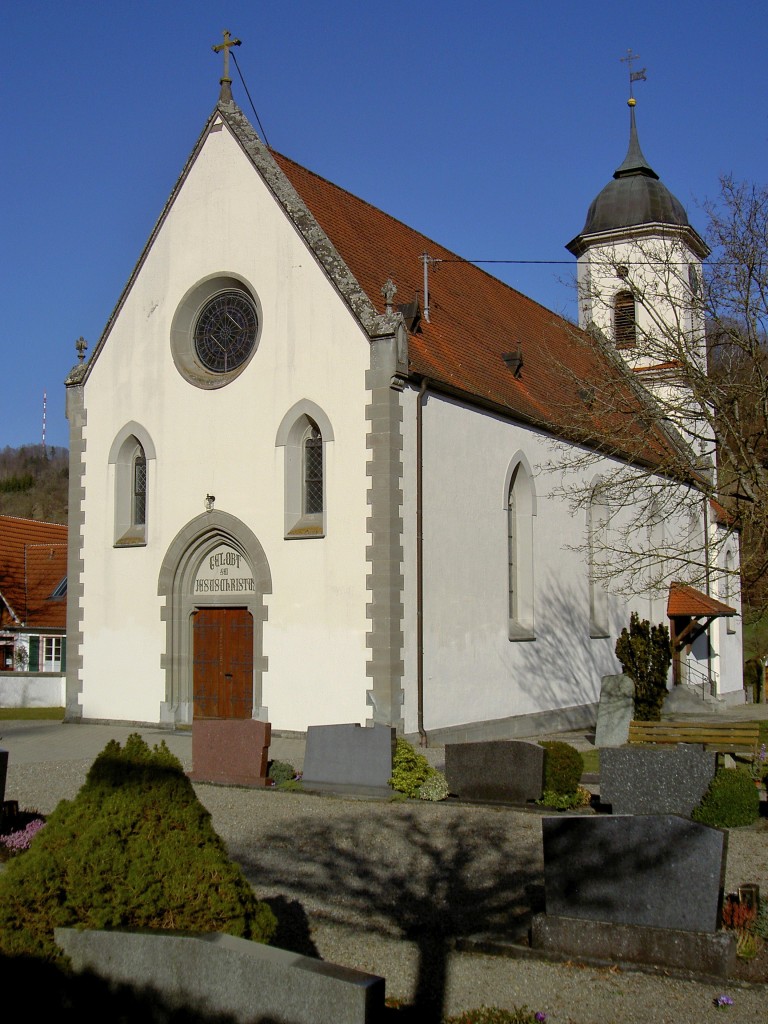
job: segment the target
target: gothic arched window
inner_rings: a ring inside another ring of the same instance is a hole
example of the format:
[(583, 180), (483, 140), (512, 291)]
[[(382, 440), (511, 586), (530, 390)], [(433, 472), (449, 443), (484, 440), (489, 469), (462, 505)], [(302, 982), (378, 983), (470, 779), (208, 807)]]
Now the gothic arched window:
[(513, 463), (507, 477), (506, 494), (508, 606), (509, 640), (525, 640), (534, 639), (533, 573), (533, 517), (535, 513), (535, 499), (531, 476), (522, 458)]

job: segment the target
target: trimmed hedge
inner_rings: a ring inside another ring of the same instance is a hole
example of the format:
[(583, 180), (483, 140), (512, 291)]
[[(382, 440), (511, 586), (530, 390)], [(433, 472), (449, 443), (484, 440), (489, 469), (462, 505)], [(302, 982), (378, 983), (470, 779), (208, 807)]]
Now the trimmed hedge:
[(693, 810), (692, 817), (695, 821), (715, 827), (728, 828), (749, 825), (758, 819), (760, 806), (759, 793), (749, 770), (744, 767), (720, 769), (716, 772), (699, 806)]
[(568, 795), (575, 794), (578, 789), (584, 766), (583, 758), (576, 748), (562, 741), (543, 741), (539, 744), (545, 748), (544, 771), (544, 790), (561, 795)]

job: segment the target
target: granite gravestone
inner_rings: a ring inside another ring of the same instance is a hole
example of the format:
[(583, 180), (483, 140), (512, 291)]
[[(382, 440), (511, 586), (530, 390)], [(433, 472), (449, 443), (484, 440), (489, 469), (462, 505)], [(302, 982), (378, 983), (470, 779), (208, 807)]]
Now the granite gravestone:
[(302, 781), (305, 788), (343, 792), (359, 792), (374, 795), (391, 795), (390, 780), (392, 773), (396, 736), (396, 729), (380, 724), (362, 727), (357, 723), (321, 726), (309, 726), (307, 736)]
[(674, 814), (689, 817), (706, 792), (716, 770), (716, 753), (704, 751), (695, 746), (681, 744), (673, 748), (633, 747), (603, 749), (600, 756), (600, 798), (602, 803), (611, 805), (612, 813), (617, 815), (660, 814)]
[(194, 719), (192, 726), (192, 758), (193, 768), (189, 775), (193, 781), (257, 787), (267, 785), (268, 754), (271, 737), (271, 723), (248, 719)]
[(727, 844), (727, 833), (671, 814), (603, 817), (548, 817), (543, 819), (543, 837), (546, 913), (565, 917), (687, 931), (714, 932), (719, 926)]
[(543, 793), (545, 749), (538, 744), (524, 741), (499, 740), (458, 744), (447, 744), (445, 750), (445, 769), (449, 791), (462, 799), (497, 801), (520, 804), (539, 799)]
[(4, 748), (0, 748), (0, 803), (4, 802), (5, 798), (5, 791), (7, 775), (7, 770), (9, 754), (8, 750)]
[(625, 674), (602, 676), (595, 737), (595, 747), (600, 748), (624, 746), (628, 741), (629, 728), (634, 712), (634, 681)]

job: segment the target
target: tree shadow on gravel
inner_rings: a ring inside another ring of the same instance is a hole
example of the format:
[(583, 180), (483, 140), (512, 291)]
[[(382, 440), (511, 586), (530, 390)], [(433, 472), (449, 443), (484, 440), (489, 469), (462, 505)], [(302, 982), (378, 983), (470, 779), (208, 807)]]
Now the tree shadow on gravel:
[[(413, 942), (419, 951), (415, 1000), (407, 1015), (428, 1024), (442, 1020), (448, 956), (455, 939), (477, 933), (518, 935), (527, 925), (531, 913), (543, 908), (539, 820), (531, 817), (530, 842), (521, 849), (502, 811), (497, 824), (473, 813), (452, 813), (442, 806), (439, 814), (421, 813), (391, 805), (366, 805), (366, 816), (351, 815), (326, 822), (316, 816), (297, 814), (289, 831), (261, 835), (258, 845), (229, 849), (256, 887), (274, 887), (286, 894), (286, 901), (304, 902), (311, 911), (358, 930), (392, 935)], [(405, 1020), (406, 1011), (396, 1013), (397, 1020)], [(437, 808), (419, 807), (419, 812), (429, 812)]]

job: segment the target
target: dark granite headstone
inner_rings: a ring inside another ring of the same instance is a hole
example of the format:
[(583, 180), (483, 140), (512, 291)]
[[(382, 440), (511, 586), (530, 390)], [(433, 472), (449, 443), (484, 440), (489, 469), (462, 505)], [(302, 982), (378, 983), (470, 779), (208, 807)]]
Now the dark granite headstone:
[(628, 742), (629, 728), (634, 712), (634, 681), (625, 674), (602, 676), (599, 704), (598, 706), (595, 739), (595, 747), (601, 748), (622, 746)]
[(623, 815), (652, 814), (676, 814), (689, 817), (706, 792), (716, 770), (716, 753), (704, 751), (694, 746), (681, 744), (672, 748), (635, 747), (602, 749), (600, 757), (600, 799), (603, 804), (610, 804), (614, 814)]
[(193, 768), (189, 775), (195, 781), (258, 787), (265, 787), (268, 765), (268, 753), (271, 737), (271, 723), (248, 719), (194, 719), (192, 727), (192, 756)]
[(500, 801), (516, 804), (523, 804), (530, 800), (538, 800), (543, 793), (545, 749), (536, 743), (523, 741), (499, 740), (445, 745), (445, 769), (449, 791), (462, 799)]
[(719, 927), (727, 844), (727, 833), (674, 815), (548, 817), (543, 819), (543, 838), (546, 910), (548, 914), (607, 922), (712, 933)]
[(355, 723), (308, 727), (302, 781), (307, 788), (379, 792), (383, 795), (392, 793), (388, 784), (392, 774), (396, 729), (379, 724), (364, 728)]
[(3, 748), (0, 748), (0, 804), (5, 800), (5, 792), (7, 773), (7, 769), (9, 753), (7, 749)]

